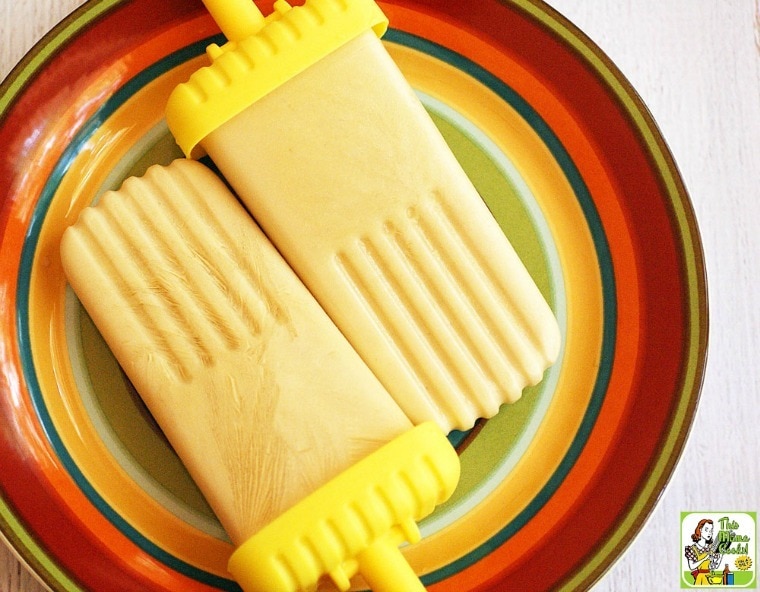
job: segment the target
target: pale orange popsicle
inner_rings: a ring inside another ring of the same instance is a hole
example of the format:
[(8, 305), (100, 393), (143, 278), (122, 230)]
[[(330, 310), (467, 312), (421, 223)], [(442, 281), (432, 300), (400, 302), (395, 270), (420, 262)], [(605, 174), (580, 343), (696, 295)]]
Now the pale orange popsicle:
[[(385, 582), (373, 564), (375, 554), (393, 556), (400, 566), (387, 590), (423, 590), (416, 577), (403, 562), (396, 545), (420, 537), (414, 522), (451, 494), (458, 476), (458, 458), (438, 427), (413, 426), (221, 180), (199, 163), (180, 159), (168, 167), (152, 166), (143, 178), (129, 178), (118, 192), (107, 192), (96, 206), (87, 208), (64, 234), (60, 252), (67, 279), (210, 504), (238, 550), (230, 568), (247, 591), (307, 590), (324, 574), (330, 574), (343, 590), (357, 569), (371, 582)], [(412, 489), (385, 492), (407, 473)], [(375, 512), (376, 495), (390, 501), (387, 512)]]
[[(378, 38), (387, 23), (372, 0), (307, 0), (305, 6), (292, 8), (280, 1), (269, 19), (241, 16), (227, 46), (209, 48), (215, 62), (175, 90), (166, 109), (169, 126), (188, 155), (209, 154), (273, 243), (409, 417), (415, 423), (434, 420), (445, 430), (471, 428), (477, 418), (495, 416), (502, 404), (517, 401), (525, 387), (537, 383), (559, 354), (559, 327), (548, 304), (423, 107)], [(236, 3), (215, 2), (211, 7), (223, 27)], [(240, 1), (250, 12), (251, 2)]]

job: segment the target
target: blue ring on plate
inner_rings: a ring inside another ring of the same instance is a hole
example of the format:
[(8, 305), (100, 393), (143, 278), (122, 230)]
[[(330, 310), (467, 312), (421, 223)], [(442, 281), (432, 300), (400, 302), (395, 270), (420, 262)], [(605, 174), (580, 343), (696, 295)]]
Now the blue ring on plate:
[[(611, 372), (615, 346), (614, 340), (617, 321), (614, 275), (609, 248), (601, 221), (587, 187), (573, 161), (551, 128), (525, 100), (502, 80), (469, 59), (443, 46), (406, 32), (390, 28), (384, 39), (423, 52), (461, 70), (488, 87), (519, 113), (543, 141), (562, 170), (574, 192), (588, 224), (599, 262), (603, 295), (603, 331), (600, 366), (590, 401), (580, 426), (567, 453), (538, 495), (509, 523), (487, 542), (454, 562), (423, 577), (424, 584), (431, 584), (445, 579), (478, 561), (503, 544), (535, 515), (551, 497), (565, 478), (581, 452), (594, 425), (605, 396)], [(140, 548), (173, 569), (200, 582), (231, 592), (241, 590), (235, 582), (206, 572), (171, 555), (149, 540), (133, 527), (110, 506), (87, 480), (69, 454), (56, 429), (45, 405), (35, 371), (31, 350), (28, 312), (31, 271), (40, 231), (52, 199), (63, 177), (83, 145), (109, 116), (138, 90), (157, 77), (174, 67), (203, 53), (209, 43), (224, 43), (224, 37), (217, 36), (188, 46), (164, 58), (142, 72), (123, 86), (83, 125), (56, 165), (42, 192), (32, 216), (22, 249), (17, 291), (18, 305), (17, 315), (18, 337), (22, 367), (32, 400), (48, 439), (62, 462), (82, 491), (107, 519)]]

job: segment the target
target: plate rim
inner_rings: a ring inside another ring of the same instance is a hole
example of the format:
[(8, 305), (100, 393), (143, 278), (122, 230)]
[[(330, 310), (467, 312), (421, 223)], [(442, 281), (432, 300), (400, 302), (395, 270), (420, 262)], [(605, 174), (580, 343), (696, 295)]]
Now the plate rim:
[[(578, 58), (595, 63), (594, 69), (601, 65), (614, 80), (633, 106), (644, 129), (635, 128), (638, 133), (649, 133), (660, 151), (659, 158), (670, 174), (672, 187), (668, 190), (668, 195), (678, 195), (683, 218), (695, 248), (689, 254), (695, 258), (692, 272), (696, 281), (696, 299), (699, 306), (695, 316), (698, 321), (697, 333), (699, 337), (698, 351), (695, 357), (691, 390), (681, 414), (683, 418), (672, 451), (660, 473), (660, 477), (645, 501), (643, 511), (639, 511), (628, 531), (636, 531), (647, 521), (668, 484), (685, 446), (699, 401), (707, 362), (709, 323), (707, 276), (703, 250), (695, 213), (676, 163), (651, 114), (642, 99), (614, 64), (590, 38), (557, 11), (540, 0), (499, 0), (499, 4), (513, 6), (536, 18), (538, 13), (550, 15), (556, 22), (584, 45), (587, 52), (578, 51)], [(14, 68), (0, 86), (0, 114), (22, 94), (29, 83), (44, 67), (45, 63), (60, 52), (61, 46), (50, 48), (50, 44), (61, 40), (64, 46), (68, 35), (77, 35), (94, 20), (125, 3), (125, 0), (91, 0), (74, 11), (42, 38)], [(584, 582), (589, 584), (597, 579), (619, 558), (635, 537), (626, 537), (616, 546), (613, 560), (595, 569)], [(4, 522), (0, 520), (0, 535), (8, 535)], [(4, 492), (0, 488), (0, 503), (5, 504)], [(29, 67), (33, 69), (29, 77), (23, 77)], [(677, 419), (671, 416), (669, 425), (674, 425)], [(680, 386), (687, 378), (682, 372)], [(565, 38), (564, 47), (572, 49)], [(29, 558), (21, 556), (27, 564)]]

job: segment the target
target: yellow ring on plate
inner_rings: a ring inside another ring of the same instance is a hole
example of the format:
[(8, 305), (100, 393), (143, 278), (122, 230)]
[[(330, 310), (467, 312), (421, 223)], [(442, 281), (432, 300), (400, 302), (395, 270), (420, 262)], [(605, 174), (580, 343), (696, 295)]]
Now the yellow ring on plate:
[[(457, 69), (414, 50), (394, 45), (389, 49), (415, 87), (449, 105), (487, 133), (515, 165), (546, 215), (566, 279), (567, 333), (562, 366), (553, 399), (534, 438), (517, 465), (489, 495), (467, 513), (467, 520), (458, 520), (407, 550), (413, 564), (428, 571), (453, 561), (485, 542), (520, 512), (541, 489), (566, 452), (582, 418), (595, 383), (602, 333), (602, 286), (596, 260), (588, 255), (595, 250), (584, 216), (569, 182), (541, 139), (520, 115), (489, 89)], [(165, 95), (197, 65), (191, 62), (155, 80), (126, 102), (98, 130), (72, 164), (53, 199), (40, 234), (30, 286), (30, 327), (33, 353), (43, 398), (63, 442), (87, 480), (127, 522), (166, 552), (212, 573), (223, 574), (231, 546), (188, 525), (161, 506), (127, 475), (104, 446), (79, 396), (67, 349), (65, 333), (65, 282), (58, 258), (59, 235), (108, 180), (112, 168), (161, 118)]]

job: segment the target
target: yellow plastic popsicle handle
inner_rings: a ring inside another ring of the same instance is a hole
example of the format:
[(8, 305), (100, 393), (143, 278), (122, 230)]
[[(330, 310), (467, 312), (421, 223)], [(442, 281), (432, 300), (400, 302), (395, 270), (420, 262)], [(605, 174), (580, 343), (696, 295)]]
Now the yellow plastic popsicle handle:
[(265, 18), (256, 5), (252, 0), (202, 0), (205, 6), (227, 39), (235, 42), (240, 41), (257, 33), (265, 25)]
[(245, 592), (312, 592), (322, 577), (329, 576), (341, 591), (349, 590), (351, 577), (359, 573), (375, 592), (423, 592), (424, 587), (398, 547), (403, 541), (418, 542), (420, 535), (416, 522), (430, 514), (436, 506), (450, 497), (459, 479), (460, 469), (458, 455), (438, 426), (431, 422), (416, 426), (357, 463), (308, 496), (263, 528), (237, 549), (230, 559), (228, 568)]
[(406, 560), (398, 546), (391, 536), (380, 539), (368, 547), (357, 556), (358, 570), (373, 592), (425, 592), (425, 589), (418, 577)]
[(256, 102), (335, 50), (367, 31), (373, 31), (379, 38), (387, 31), (388, 20), (374, 0), (307, 0), (302, 6), (292, 6), (285, 0), (276, 0), (273, 12), (264, 18), (251, 0), (203, 0), (230, 42), (221, 47), (214, 44), (206, 49), (213, 63), (196, 71), (186, 83), (178, 85), (168, 99), (166, 110), (167, 125), (187, 157), (197, 158), (205, 153), (199, 144), (211, 133)]

